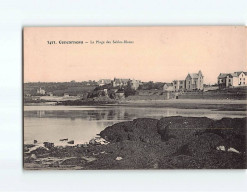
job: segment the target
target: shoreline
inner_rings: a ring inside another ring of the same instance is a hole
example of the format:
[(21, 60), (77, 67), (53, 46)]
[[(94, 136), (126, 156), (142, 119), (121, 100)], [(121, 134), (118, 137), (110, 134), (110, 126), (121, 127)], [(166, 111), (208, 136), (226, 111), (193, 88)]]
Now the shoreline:
[(126, 106), (127, 107), (149, 107), (170, 108), (192, 109), (211, 109), (211, 110), (215, 109), (221, 111), (246, 111), (247, 109), (247, 100), (212, 100), (206, 99), (208, 100), (202, 99), (174, 99), (172, 100), (125, 100), (113, 103), (112, 102), (104, 103), (97, 102), (93, 103), (91, 101), (88, 105), (85, 101), (84, 103), (80, 105), (73, 104), (63, 105), (64, 104), (58, 105), (52, 105), (49, 103), (45, 104), (45, 103), (24, 104), (24, 107), (33, 106), (52, 106), (50, 107), (57, 106), (55, 107), (64, 106), (74, 106), (78, 107), (80, 106), (91, 107), (95, 106), (104, 107), (117, 106), (122, 107)]

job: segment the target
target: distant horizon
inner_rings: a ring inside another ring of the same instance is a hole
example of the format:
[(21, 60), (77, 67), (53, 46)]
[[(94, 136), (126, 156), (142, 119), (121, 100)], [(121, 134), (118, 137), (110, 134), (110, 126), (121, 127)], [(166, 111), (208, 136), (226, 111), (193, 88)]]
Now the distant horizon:
[[(126, 78), (140, 80), (144, 82), (150, 81), (171, 83), (174, 80), (184, 80), (188, 73), (197, 73), (200, 69), (204, 76), (204, 84), (213, 84), (217, 83), (217, 78), (220, 73), (231, 73), (239, 71), (246, 71), (246, 30), (244, 26), (178, 26), (170, 27), (166, 26), (162, 27), (155, 27), (30, 27), (24, 28), (24, 82), (69, 82), (73, 80), (80, 82), (91, 80), (97, 81), (101, 79)], [(96, 44), (59, 44), (60, 41), (79, 41), (90, 42), (92, 39)], [(109, 40), (117, 42), (125, 39), (134, 43), (122, 44), (101, 44), (100, 42)], [(49, 41), (54, 41), (58, 44), (48, 44)]]

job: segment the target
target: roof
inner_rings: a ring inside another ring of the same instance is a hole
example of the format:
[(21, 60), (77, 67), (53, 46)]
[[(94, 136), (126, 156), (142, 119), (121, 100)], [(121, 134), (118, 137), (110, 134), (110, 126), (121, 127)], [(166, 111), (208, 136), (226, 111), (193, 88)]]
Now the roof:
[(199, 78), (199, 74), (195, 73), (190, 73), (191, 78)]
[(198, 79), (200, 74), (203, 78), (203, 75), (201, 71), (200, 72), (200, 69), (198, 73), (188, 73), (187, 78), (189, 76), (193, 79)]
[(234, 75), (235, 73), (238, 77), (242, 72), (246, 75), (247, 75), (247, 72), (241, 71), (237, 71), (239, 72), (234, 72)]
[(118, 78), (114, 78), (114, 82), (117, 83), (125, 83), (131, 80), (129, 79), (124, 79)]
[(220, 78), (224, 78), (228, 76), (230, 74), (228, 73), (219, 73), (221, 74), (217, 77)]
[(227, 76), (232, 77), (237, 77), (243, 72), (246, 76), (247, 74), (247, 72), (239, 71), (240, 72), (228, 73), (220, 73), (220, 76), (219, 74), (218, 79), (221, 79), (227, 77)]
[(226, 78), (227, 76), (231, 78), (233, 77), (237, 77), (237, 75), (233, 73), (220, 73), (220, 76), (219, 74), (218, 79)]

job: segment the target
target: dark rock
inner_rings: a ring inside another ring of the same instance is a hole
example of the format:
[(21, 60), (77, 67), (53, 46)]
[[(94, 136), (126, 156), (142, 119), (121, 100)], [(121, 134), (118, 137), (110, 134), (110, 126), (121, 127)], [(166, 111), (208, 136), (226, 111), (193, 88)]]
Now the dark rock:
[(56, 161), (54, 162), (50, 164), (49, 163), (49, 167), (53, 167), (56, 168), (60, 167), (60, 166), (59, 162)]
[(68, 138), (64, 138), (66, 139), (61, 139), (58, 141), (68, 141)]
[(24, 152), (28, 152), (29, 150), (30, 149), (26, 146), (24, 146)]
[(124, 122), (115, 124), (111, 126), (100, 132), (100, 136), (110, 142), (121, 142), (127, 140), (133, 141), (150, 142), (159, 142), (160, 140), (160, 136), (157, 131), (157, 124), (158, 120), (156, 119), (142, 118), (144, 119), (136, 119), (132, 121)]
[(246, 153), (246, 122), (247, 118), (237, 118), (233, 119), (229, 118), (223, 118), (223, 119), (216, 121), (210, 125), (206, 131), (207, 132), (216, 134), (220, 136), (224, 139), (225, 143), (226, 150), (227, 150), (231, 147), (236, 149), (242, 153)]
[(231, 152), (215, 151), (211, 151), (210, 153), (206, 153), (199, 159), (201, 163), (205, 169), (246, 169), (246, 156), (244, 155), (240, 155), (236, 153)]
[(25, 147), (29, 149), (30, 148), (34, 147), (36, 145), (32, 144), (25, 144)]
[(180, 138), (185, 139), (185, 138), (190, 136), (195, 135), (201, 132), (204, 132), (213, 121), (214, 120), (204, 117), (184, 117), (179, 116), (175, 117), (168, 117), (160, 119), (157, 125), (158, 132), (161, 136), (162, 141), (167, 141), (171, 138)]
[(30, 163), (34, 162), (37, 158), (38, 157), (34, 154), (29, 155), (31, 156), (25, 156), (24, 159), (24, 163)]
[(47, 149), (43, 147), (38, 147), (38, 148), (30, 152), (31, 154), (35, 154), (36, 156), (40, 157), (48, 153), (49, 153), (48, 149)]
[(37, 142), (37, 140), (34, 140), (34, 144), (38, 143)]
[(79, 165), (83, 164), (87, 162), (85, 159), (74, 157), (76, 158), (72, 158), (66, 159), (59, 164), (63, 165)]
[(69, 144), (74, 144), (74, 140), (72, 140), (70, 141), (66, 142)]
[(224, 145), (224, 140), (221, 136), (211, 133), (207, 133), (200, 135), (200, 136), (192, 141), (188, 144), (188, 150), (187, 150), (190, 155), (195, 156), (199, 156), (206, 155), (204, 154), (212, 151), (212, 150), (216, 150), (217, 146), (222, 145)]
[(158, 164), (160, 164), (160, 168), (177, 169), (195, 169), (202, 168), (200, 162), (195, 158), (190, 156), (184, 155), (179, 155), (177, 156), (168, 157), (164, 159), (163, 160), (163, 161)]
[(44, 147), (49, 148), (49, 149), (54, 147), (54, 143), (47, 142), (43, 142), (44, 146)]

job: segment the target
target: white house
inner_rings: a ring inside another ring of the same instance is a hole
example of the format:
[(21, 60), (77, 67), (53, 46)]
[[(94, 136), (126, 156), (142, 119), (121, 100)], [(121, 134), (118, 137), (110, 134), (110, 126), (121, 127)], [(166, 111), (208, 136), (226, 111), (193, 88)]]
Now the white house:
[(237, 72), (231, 73), (220, 73), (220, 75), (218, 77), (218, 82), (219, 88), (236, 87), (247, 86), (247, 72), (241, 71)]
[(241, 72), (234, 72), (233, 82), (233, 86), (246, 86), (247, 82), (246, 84), (247, 80), (246, 82), (247, 76), (247, 72), (239, 71)]
[(165, 92), (166, 91), (174, 91), (174, 88), (172, 83), (165, 83), (163, 87), (163, 91)]
[(114, 78), (113, 83), (113, 87), (117, 87), (118, 85), (120, 87), (127, 86), (130, 80), (131, 79), (124, 79), (118, 78)]
[(46, 91), (44, 89), (40, 88), (38, 89), (37, 90), (37, 94), (45, 95)]
[(173, 86), (173, 90), (177, 92), (178, 91), (184, 91), (185, 89), (185, 82), (187, 81), (183, 80), (174, 80), (172, 84)]
[(140, 81), (138, 80), (132, 79), (134, 80), (130, 80), (129, 83), (132, 89), (137, 90), (140, 85)]
[(203, 79), (204, 77), (201, 71), (197, 72), (199, 73), (189, 73), (186, 78), (185, 81), (185, 86), (186, 90), (203, 90), (204, 79)]

